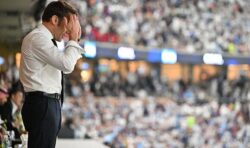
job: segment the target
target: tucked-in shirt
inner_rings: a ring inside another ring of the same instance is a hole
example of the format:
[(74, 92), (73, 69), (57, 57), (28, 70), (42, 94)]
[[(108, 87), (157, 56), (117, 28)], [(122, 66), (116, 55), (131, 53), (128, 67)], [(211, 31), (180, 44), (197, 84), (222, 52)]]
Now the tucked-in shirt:
[(42, 91), (48, 93), (61, 93), (62, 86), (61, 85), (61, 78), (62, 80), (61, 71), (67, 74), (72, 72), (76, 63), (79, 58), (81, 58), (81, 54), (84, 53), (84, 49), (76, 42), (71, 40), (67, 42), (66, 46), (64, 51), (59, 51), (57, 47), (52, 43), (53, 36), (51, 32), (43, 25), (41, 25), (35, 29), (26, 36), (23, 40), (21, 50), (20, 78), (21, 81), (24, 87), (25, 92)]

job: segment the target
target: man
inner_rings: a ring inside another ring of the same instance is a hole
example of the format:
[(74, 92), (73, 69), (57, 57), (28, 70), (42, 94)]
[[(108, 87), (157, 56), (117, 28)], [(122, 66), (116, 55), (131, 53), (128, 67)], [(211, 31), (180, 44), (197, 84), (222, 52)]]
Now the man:
[[(24, 132), (23, 122), (22, 121), (20, 109), (21, 109), (23, 100), (23, 89), (20, 83), (16, 83), (11, 89), (9, 94), (9, 98), (5, 104), (0, 106), (0, 113), (2, 120), (6, 121), (7, 129), (8, 131), (12, 131), (12, 129), (15, 133), (15, 137), (16, 139), (20, 139), (20, 136), (21, 132)], [(14, 144), (18, 144), (18, 142), (14, 142), (12, 143), (14, 147)]]
[[(4, 110), (3, 109), (1, 106), (2, 106), (6, 103), (8, 96), (8, 92), (6, 88), (4, 86), (0, 84), (0, 113)], [(4, 139), (4, 133), (5, 135), (4, 131), (5, 132), (4, 128), (0, 127), (0, 143), (2, 143)], [(0, 117), (0, 124), (4, 123), (3, 122), (2, 117)]]
[[(13, 130), (15, 130), (16, 137), (18, 138), (20, 137), (18, 131), (22, 123), (18, 123), (17, 125), (17, 118), (20, 117), (20, 111), (22, 106), (23, 98), (23, 89), (20, 83), (16, 83), (11, 89), (9, 93), (9, 97), (6, 103), (0, 106), (0, 113), (2, 120), (6, 120), (7, 122), (7, 129), (8, 131)], [(20, 120), (19, 118), (18, 120)], [(21, 120), (20, 122), (22, 122)], [(23, 128), (22, 130), (24, 130)]]
[[(81, 56), (84, 51), (79, 45), (78, 42), (81, 33), (81, 29), (77, 15), (77, 11), (64, 1), (53, 1), (46, 7), (42, 16), (42, 25), (35, 29), (24, 38), (21, 49), (22, 55), (20, 69), (20, 79), (24, 87), (25, 95), (25, 99), (22, 111), (22, 115), (25, 127), (28, 132), (28, 148), (54, 148), (56, 143), (56, 138), (60, 128), (61, 118), (61, 112), (60, 95), (62, 88), (61, 82), (62, 78), (61, 72), (68, 73), (72, 72), (77, 61)], [(57, 47), (55, 40), (60, 42), (65, 34), (69, 35), (69, 39), (64, 52), (60, 52)]]
[(2, 105), (7, 101), (8, 95), (8, 91), (4, 86), (0, 85), (0, 105)]

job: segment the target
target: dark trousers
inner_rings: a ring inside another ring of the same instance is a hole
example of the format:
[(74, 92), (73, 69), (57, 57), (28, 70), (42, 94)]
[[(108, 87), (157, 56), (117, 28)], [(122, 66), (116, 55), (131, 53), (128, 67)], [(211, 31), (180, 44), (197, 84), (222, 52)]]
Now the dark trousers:
[(25, 101), (22, 110), (22, 114), (24, 125), (26, 129), (28, 132), (28, 148), (55, 148), (56, 140), (57, 135), (59, 131), (61, 123), (61, 111), (60, 100), (53, 98), (48, 97), (38, 93), (34, 93), (30, 94), (26, 94), (25, 97)]

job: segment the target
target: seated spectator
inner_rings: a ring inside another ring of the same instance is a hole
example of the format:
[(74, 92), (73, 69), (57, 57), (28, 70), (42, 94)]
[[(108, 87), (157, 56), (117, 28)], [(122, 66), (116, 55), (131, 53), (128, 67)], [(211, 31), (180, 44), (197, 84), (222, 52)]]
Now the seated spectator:
[(8, 101), (1, 106), (0, 107), (0, 113), (2, 120), (5, 120), (6, 122), (8, 132), (13, 130), (15, 133), (15, 138), (19, 139), (22, 132), (24, 132), (24, 127), (22, 121), (21, 114), (21, 110), (23, 99), (23, 91), (22, 87), (20, 83), (16, 83), (10, 91), (9, 94), (10, 94), (8, 99), (6, 100)]
[(65, 119), (64, 123), (62, 123), (62, 126), (58, 135), (59, 138), (71, 138), (71, 139), (75, 137), (74, 134), (74, 129), (72, 128), (73, 122), (73, 120), (71, 119)]
[[(0, 86), (0, 105), (2, 105), (7, 101), (8, 93), (7, 89), (2, 86)], [(0, 143), (2, 143), (4, 139), (4, 134), (6, 134), (5, 131), (5, 129), (1, 128), (0, 129)], [(4, 123), (3, 122), (0, 117), (0, 124)], [(1, 111), (1, 106), (0, 108), (0, 113)]]
[(0, 105), (2, 105), (7, 101), (8, 95), (8, 91), (5, 87), (0, 85)]

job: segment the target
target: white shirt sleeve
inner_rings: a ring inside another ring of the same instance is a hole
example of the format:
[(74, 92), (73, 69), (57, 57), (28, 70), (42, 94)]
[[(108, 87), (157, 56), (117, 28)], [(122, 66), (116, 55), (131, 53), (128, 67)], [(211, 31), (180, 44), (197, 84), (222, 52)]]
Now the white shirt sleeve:
[(33, 52), (32, 53), (34, 57), (43, 62), (49, 64), (54, 67), (64, 72), (65, 73), (70, 73), (72, 72), (77, 61), (81, 56), (82, 53), (84, 53), (84, 51), (78, 43), (74, 41), (69, 41), (66, 46), (64, 52), (58, 50), (58, 48), (54, 45), (52, 41), (45, 36), (41, 36), (41, 34), (34, 34), (33, 38), (32, 39)]

